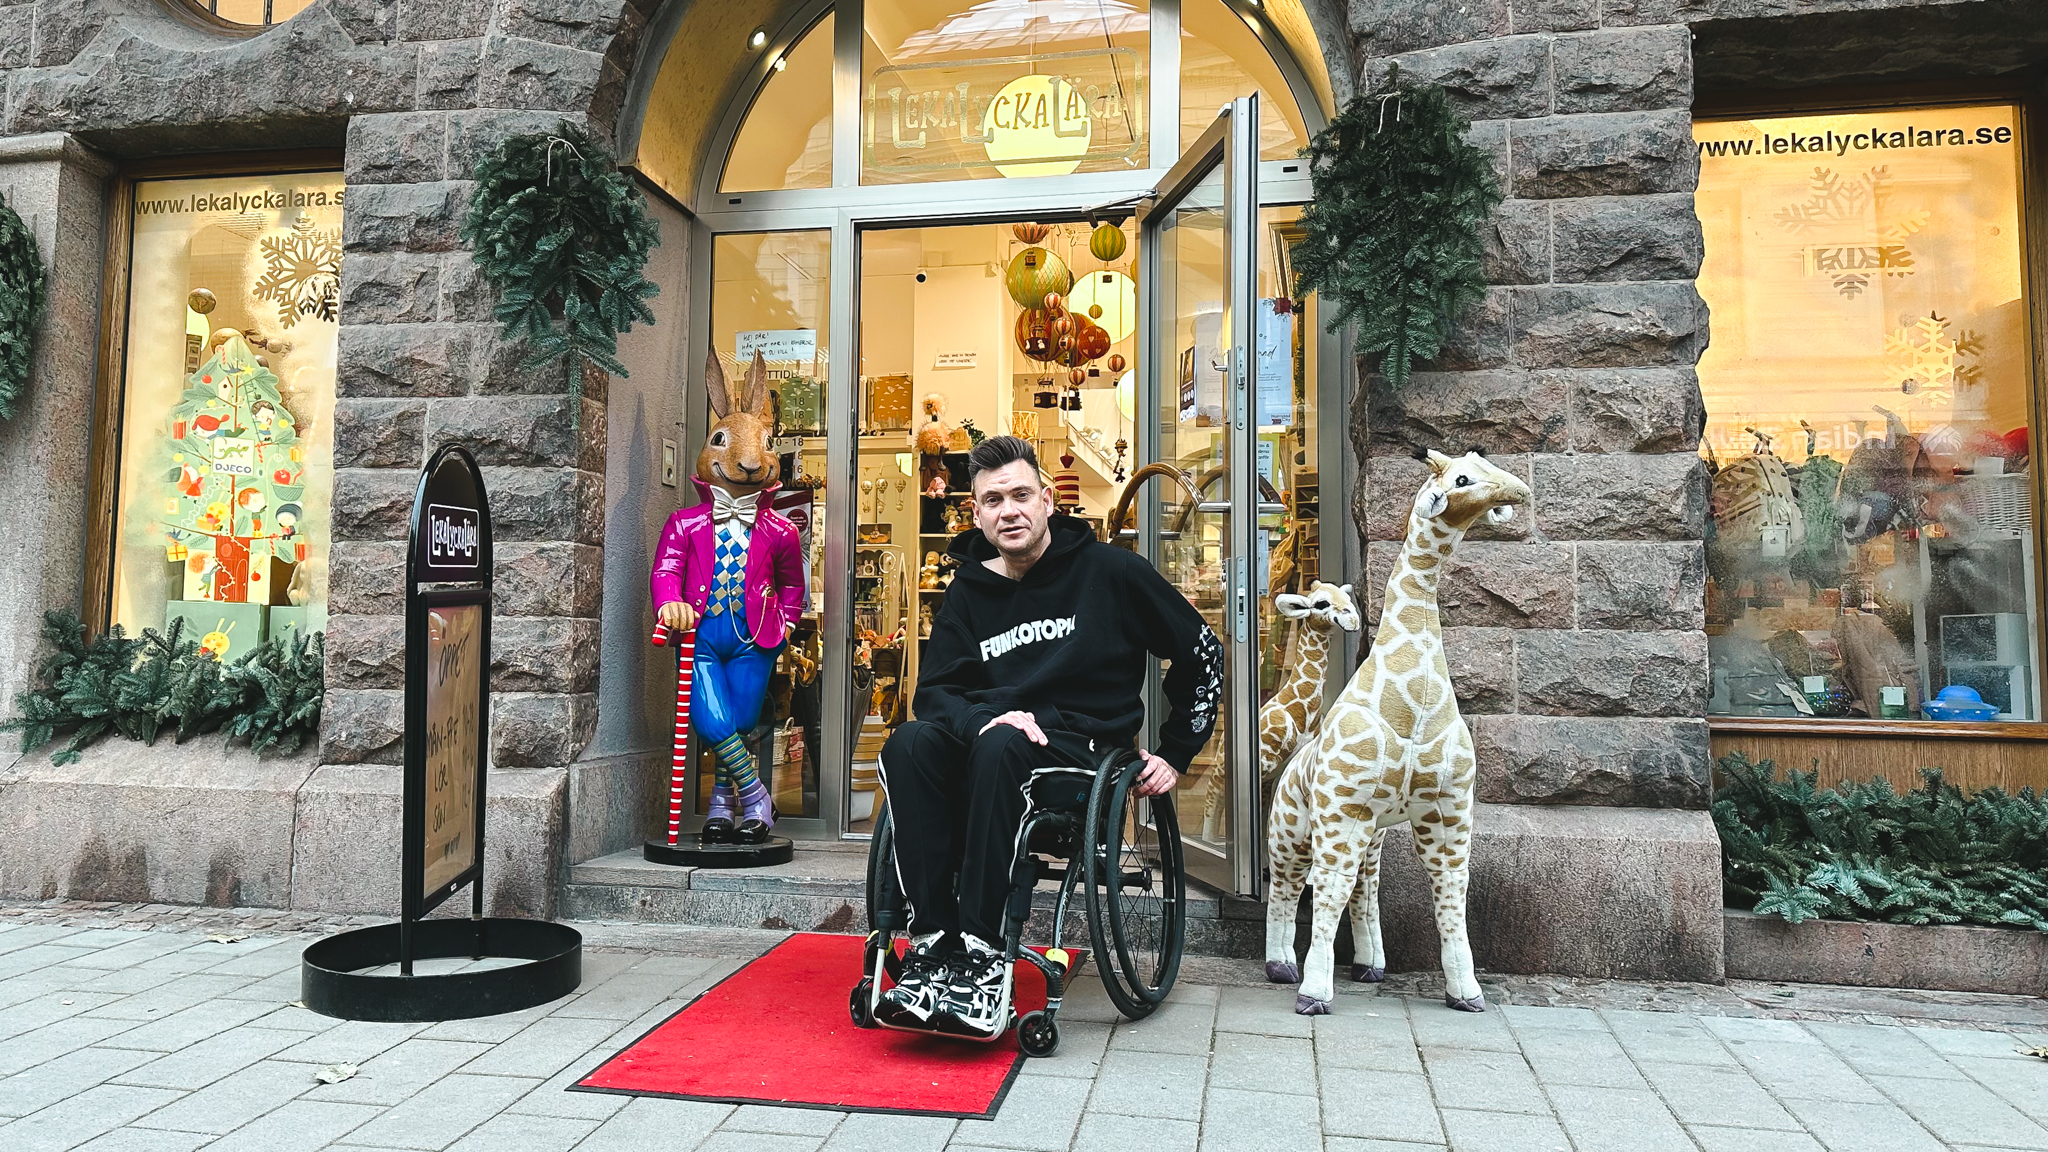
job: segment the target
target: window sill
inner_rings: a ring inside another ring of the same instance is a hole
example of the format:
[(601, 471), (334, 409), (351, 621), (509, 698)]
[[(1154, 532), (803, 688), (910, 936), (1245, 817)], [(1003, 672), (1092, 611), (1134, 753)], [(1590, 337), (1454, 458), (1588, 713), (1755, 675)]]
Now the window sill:
[(2048, 722), (1944, 722), (1920, 720), (1824, 719), (1793, 719), (1765, 717), (1708, 716), (1710, 734), (1793, 735), (1811, 737), (1864, 737), (2021, 740), (2048, 740)]

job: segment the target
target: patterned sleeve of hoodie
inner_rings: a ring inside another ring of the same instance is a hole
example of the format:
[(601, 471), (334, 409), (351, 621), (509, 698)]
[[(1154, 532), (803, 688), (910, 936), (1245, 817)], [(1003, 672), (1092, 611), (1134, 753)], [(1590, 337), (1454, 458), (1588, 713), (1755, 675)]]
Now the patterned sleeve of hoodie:
[(1171, 663), (1161, 687), (1170, 711), (1160, 727), (1157, 754), (1183, 774), (1213, 733), (1222, 697), (1225, 658), (1223, 645), (1194, 606), (1149, 563), (1133, 555), (1127, 569), (1126, 604), (1148, 652)]

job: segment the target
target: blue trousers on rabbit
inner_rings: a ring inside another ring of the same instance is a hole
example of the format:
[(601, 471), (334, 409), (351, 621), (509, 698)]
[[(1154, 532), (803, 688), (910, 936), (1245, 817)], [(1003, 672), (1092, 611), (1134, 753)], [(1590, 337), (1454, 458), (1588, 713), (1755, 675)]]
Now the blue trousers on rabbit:
[(719, 764), (705, 827), (706, 838), (724, 838), (732, 833), (736, 800), (741, 839), (761, 841), (773, 822), (772, 797), (744, 737), (759, 721), (769, 679), (783, 645), (763, 649), (746, 632), (744, 595), (739, 577), (749, 535), (736, 524), (720, 526), (717, 549), (718, 572), (707, 613), (697, 628), (691, 721), (703, 746), (712, 748)]

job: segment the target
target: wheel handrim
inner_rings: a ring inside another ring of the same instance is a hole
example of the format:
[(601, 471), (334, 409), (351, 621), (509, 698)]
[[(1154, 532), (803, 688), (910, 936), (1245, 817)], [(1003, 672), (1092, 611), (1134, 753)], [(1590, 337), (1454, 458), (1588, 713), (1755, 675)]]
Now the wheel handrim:
[(1113, 892), (1105, 892), (1111, 931), (1122, 979), (1131, 994), (1147, 1004), (1158, 1004), (1170, 988), (1177, 971), (1184, 895), (1169, 843), (1177, 849), (1177, 831), (1170, 797), (1139, 798), (1131, 788), (1134, 773), (1119, 781), (1109, 819), (1114, 822), (1104, 829), (1105, 882), (1117, 885)]

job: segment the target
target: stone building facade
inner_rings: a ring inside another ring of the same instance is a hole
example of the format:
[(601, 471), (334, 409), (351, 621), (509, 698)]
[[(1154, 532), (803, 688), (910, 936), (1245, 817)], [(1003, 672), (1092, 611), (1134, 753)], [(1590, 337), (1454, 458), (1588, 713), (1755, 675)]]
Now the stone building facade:
[[(85, 537), (105, 527), (86, 497), (111, 448), (48, 454), (112, 380), (99, 316), (118, 173), (169, 159), (326, 149), (345, 172), (325, 714), (318, 749), (278, 759), (202, 746), (100, 746), (69, 768), (22, 755), (0, 781), (0, 894), (384, 911), (395, 883), (403, 679), (402, 549), (418, 467), (436, 444), (458, 439), (475, 449), (493, 496), (500, 569), (492, 664), (492, 907), (552, 916), (572, 865), (633, 844), (650, 826), (664, 768), (659, 669), (643, 655), (646, 554), (676, 496), (649, 482), (663, 432), (686, 420), (679, 382), (691, 311), (689, 197), (656, 192), (666, 235), (649, 275), (663, 286), (659, 323), (623, 343), (630, 379), (527, 369), (490, 317), (491, 297), (457, 235), (477, 156), (507, 136), (568, 121), (645, 140), (648, 92), (682, 29), (737, 29), (767, 15), (707, 0), (323, 0), (260, 34), (227, 33), (181, 15), (174, 0), (35, 0), (0, 6), (0, 192), (33, 226), (54, 274), (34, 400), (0, 431), (10, 511), (0, 688), (28, 682), (40, 610), (86, 602)], [(1332, 103), (1389, 69), (1447, 86), (1507, 195), (1486, 232), (1488, 290), (1447, 351), (1397, 393), (1370, 377), (1347, 380), (1352, 474), (1344, 492), (1372, 617), (1421, 471), (1414, 450), (1481, 448), (1530, 481), (1534, 513), (1474, 534), (1443, 585), (1443, 612), (1456, 685), (1479, 746), (1482, 806), (1471, 915), (1482, 968), (1713, 981), (1724, 971), (1719, 846), (1708, 814), (1714, 753), (1707, 611), (1709, 472), (1699, 450), (1707, 415), (1695, 368), (1713, 333), (1698, 281), (1703, 256), (1694, 119), (1712, 101), (1822, 85), (2040, 84), (2048, 12), (2014, 0), (1482, 0), (1454, 6), (1410, 0), (1315, 0), (1287, 7), (1310, 30)], [(1388, 936), (1398, 966), (1435, 965), (1420, 871), (1391, 850)], [(742, 56), (705, 48), (695, 113), (708, 125), (744, 82)]]

